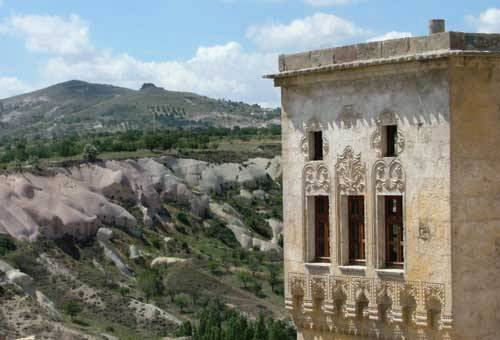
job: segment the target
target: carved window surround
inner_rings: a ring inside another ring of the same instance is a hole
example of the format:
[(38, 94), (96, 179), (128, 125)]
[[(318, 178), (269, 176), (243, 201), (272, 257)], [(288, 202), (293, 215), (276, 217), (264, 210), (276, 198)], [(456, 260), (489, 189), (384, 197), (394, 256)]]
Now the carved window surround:
[[(352, 195), (361, 196), (365, 196), (366, 189), (366, 165), (362, 160), (361, 153), (356, 153), (351, 146), (347, 146), (344, 150), (342, 154), (338, 155), (337, 162), (335, 167), (336, 173), (337, 211), (337, 222), (338, 228), (337, 232), (339, 249), (337, 249), (338, 263), (343, 268), (353, 268), (357, 266), (349, 266), (349, 232), (348, 209), (348, 196)], [(365, 197), (364, 201), (365, 221), (365, 235), (368, 235), (367, 222), (368, 201)], [(353, 275), (363, 275), (358, 270)], [(369, 240), (366, 237), (365, 241), (367, 245)], [(367, 252), (364, 257), (368, 260)]]
[[(286, 307), (291, 313), (298, 328), (328, 331), (335, 333), (379, 337), (381, 331), (392, 333), (405, 332), (409, 329), (441, 332), (451, 330), (453, 321), (451, 306), (446, 299), (445, 285), (440, 283), (434, 283), (419, 281), (407, 281), (376, 278), (377, 279), (347, 276), (321, 275), (313, 275), (297, 273), (288, 273), (286, 288)], [(437, 329), (433, 329), (429, 315), (438, 308)], [(408, 320), (404, 315), (410, 316)]]
[(406, 142), (404, 135), (401, 130), (398, 124), (399, 120), (396, 115), (392, 112), (388, 111), (383, 111), (379, 116), (379, 117), (376, 121), (377, 126), (371, 137), (371, 146), (375, 151), (378, 158), (382, 158), (384, 155), (384, 143), (383, 139), (384, 133), (383, 129), (387, 126), (394, 125), (398, 126), (397, 132), (397, 136), (395, 145), (395, 149), (396, 155), (400, 155), (404, 151)]
[(331, 193), (331, 178), (329, 169), (327, 165), (324, 161), (311, 161), (304, 164), (302, 184), (303, 190), (303, 259), (305, 263), (309, 263), (315, 260), (315, 207), (314, 198), (317, 196), (329, 196), (329, 206), (330, 210), (328, 213), (330, 223), (329, 228), (329, 235), (330, 259), (333, 257), (332, 250), (332, 212), (333, 201)]
[[(381, 269), (385, 269), (386, 265), (386, 254), (385, 207), (384, 196), (402, 196), (403, 204), (403, 223), (406, 234), (407, 230), (405, 193), (406, 189), (406, 176), (403, 165), (399, 159), (395, 158), (385, 158), (375, 162), (372, 169), (373, 187), (373, 191), (375, 206), (375, 217), (373, 234), (375, 238), (374, 246), (375, 262), (375, 268)], [(383, 271), (378, 274), (381, 275), (388, 274), (390, 271)], [(404, 250), (406, 259), (407, 248), (405, 245)], [(407, 242), (408, 238), (405, 234), (404, 240)]]
[[(315, 120), (303, 123), (303, 136), (300, 141), (300, 149), (306, 161), (310, 161), (311, 157), (311, 146), (312, 142), (311, 137), (311, 133), (319, 131), (326, 132), (326, 128), (324, 124)], [(322, 134), (323, 141), (322, 146), (323, 144), (323, 157), (326, 157), (329, 151), (329, 145), (328, 140), (325, 133)]]

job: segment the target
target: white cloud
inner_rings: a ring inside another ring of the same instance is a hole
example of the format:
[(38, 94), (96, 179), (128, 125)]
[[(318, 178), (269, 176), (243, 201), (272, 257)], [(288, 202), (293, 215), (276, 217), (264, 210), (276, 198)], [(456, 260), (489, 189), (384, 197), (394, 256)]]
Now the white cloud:
[[(189, 91), (213, 97), (254, 102), (269, 102), (279, 104), (279, 92), (273, 88), (272, 82), (261, 78), (263, 74), (276, 71), (278, 56), (270, 53), (252, 53), (245, 51), (241, 45), (235, 42), (209, 47), (200, 47), (192, 58), (185, 60), (171, 60), (152, 62), (137, 59), (126, 53), (114, 53), (110, 51), (95, 48), (91, 42), (88, 24), (75, 15), (65, 17), (28, 15), (11, 17), (0, 24), (0, 33), (15, 35), (25, 40), (26, 47), (29, 51), (49, 54), (48, 62), (41, 66), (41, 76), (45, 83), (51, 83), (73, 79), (79, 79), (92, 82), (106, 83), (138, 89), (143, 82), (153, 82), (170, 90), (179, 91)], [(15, 81), (11, 78), (4, 79), (10, 79), (8, 90), (4, 90), (5, 95), (20, 94), (27, 88), (18, 82), (16, 87)]]
[(346, 5), (355, 3), (361, 1), (359, 0), (304, 0), (305, 3), (311, 6), (316, 7), (328, 7), (338, 5)]
[(199, 48), (194, 57), (184, 61), (168, 61), (152, 62), (142, 61), (126, 54), (114, 54), (104, 51), (95, 54), (90, 58), (81, 59), (69, 58), (62, 56), (51, 58), (43, 69), (43, 78), (52, 82), (57, 82), (72, 79), (79, 79), (92, 82), (107, 83), (133, 88), (138, 88), (143, 82), (152, 82), (169, 90), (182, 91), (189, 91), (217, 98), (227, 98), (254, 103), (259, 102), (269, 102), (279, 104), (279, 93), (272, 87), (272, 82), (261, 78), (263, 74), (275, 71), (277, 63), (278, 56), (270, 53), (248, 53), (237, 42), (231, 42), (224, 45)]
[(27, 92), (32, 90), (32, 87), (26, 84), (15, 77), (0, 77), (0, 99)]
[(71, 15), (67, 17), (32, 15), (26, 15), (22, 16), (13, 16), (3, 22), (0, 26), (0, 33), (16, 35), (24, 39), (26, 48), (31, 51), (53, 54), (68, 55), (74, 55), (91, 52), (93, 48), (89, 40), (88, 25), (76, 15)]
[(466, 20), (476, 28), (477, 32), (486, 33), (500, 33), (500, 8), (490, 8), (480, 14), (479, 17), (469, 16), (466, 17)]
[(408, 37), (412, 37), (412, 33), (408, 32), (404, 32), (390, 31), (392, 32), (388, 32), (380, 36), (378, 36), (368, 39), (368, 42), (378, 41), (382, 41), (387, 40), (404, 38)]
[(247, 37), (253, 41), (260, 49), (267, 51), (296, 51), (315, 48), (330, 47), (357, 37), (366, 36), (369, 32), (359, 27), (353, 23), (332, 14), (318, 13), (301, 19), (297, 19), (287, 24), (268, 24), (250, 27), (247, 32)]

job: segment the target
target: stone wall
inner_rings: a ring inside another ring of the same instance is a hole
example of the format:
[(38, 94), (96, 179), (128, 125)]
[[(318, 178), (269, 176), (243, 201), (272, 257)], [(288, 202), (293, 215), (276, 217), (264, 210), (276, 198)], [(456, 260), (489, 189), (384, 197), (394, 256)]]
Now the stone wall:
[[(402, 291), (406, 291), (405, 280), (419, 287), (439, 285), (442, 298), (440, 325), (449, 326), (452, 308), (451, 291), (450, 200), (450, 170), (449, 97), (447, 63), (442, 61), (429, 61), (418, 63), (409, 63), (395, 67), (380, 66), (325, 74), (307, 75), (281, 80), (283, 109), (283, 160), (285, 247), (285, 268), (288, 276), (287, 303), (296, 320), (306, 318), (305, 325), (299, 322), (304, 338), (311, 339), (314, 334), (324, 334), (317, 339), (330, 339), (332, 329), (314, 316), (312, 294), (307, 301), (308, 284), (294, 293), (289, 278), (297, 275), (307, 282), (312, 278), (356, 280), (364, 286), (374, 287), (382, 281), (399, 287), (393, 298), (400, 297)], [(405, 268), (403, 272), (383, 270), (378, 228), (376, 194), (395, 192), (404, 196), (406, 241)], [(310, 260), (308, 221), (305, 196), (308, 187), (328, 193), (331, 203), (330, 220), (331, 264), (304, 264)], [(365, 220), (367, 240), (367, 267), (363, 268), (346, 266), (346, 225), (342, 222), (341, 204), (344, 194), (360, 194), (365, 196)], [(379, 322), (374, 331), (390, 334), (427, 325), (426, 302), (419, 289), (414, 290), (411, 321), (409, 325), (400, 325), (402, 309), (397, 306), (387, 315), (397, 322), (386, 327), (386, 322)], [(380, 158), (378, 139), (380, 125), (394, 121), (398, 126), (398, 147), (401, 153), (397, 158)], [(308, 162), (305, 153), (304, 138), (310, 129), (320, 129), (324, 132), (326, 148), (324, 160), (320, 162)], [(356, 314), (360, 293), (344, 299), (342, 308), (331, 312), (344, 320)], [(370, 308), (363, 309), (361, 323), (368, 323), (380, 317), (375, 298), (368, 301)], [(352, 332), (365, 326), (346, 328), (344, 321), (339, 322), (345, 339)], [(326, 301), (323, 297), (319, 315), (325, 316)], [(352, 294), (353, 285), (348, 285), (345, 294)]]
[(451, 116), (451, 183), (453, 262), (453, 303), (456, 329), (459, 339), (500, 339), (500, 149), (500, 57), (489, 58), (458, 58), (452, 59), (450, 70)]

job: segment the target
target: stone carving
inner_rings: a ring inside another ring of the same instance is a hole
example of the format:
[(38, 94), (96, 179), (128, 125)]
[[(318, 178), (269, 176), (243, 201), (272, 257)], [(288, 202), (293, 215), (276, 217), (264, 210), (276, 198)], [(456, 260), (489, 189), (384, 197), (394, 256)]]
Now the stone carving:
[(419, 225), (418, 232), (418, 238), (423, 241), (428, 241), (430, 238), (430, 228), (428, 225), (421, 222)]
[(379, 126), (384, 125), (397, 125), (398, 119), (396, 115), (393, 111), (389, 110), (385, 110), (380, 113), (380, 114), (376, 121)]
[(344, 128), (348, 128), (355, 127), (357, 123), (357, 121), (361, 119), (362, 115), (354, 110), (354, 106), (352, 105), (344, 105), (342, 109), (337, 117), (336, 122), (339, 123), (343, 122), (344, 124)]
[[(286, 301), (287, 306), (295, 320), (300, 320), (301, 324), (310, 329), (320, 329), (326, 325), (330, 331), (340, 333), (367, 332), (365, 336), (375, 336), (381, 329), (363, 327), (357, 322), (353, 322), (353, 318), (359, 315), (365, 320), (378, 321), (384, 321), (394, 334), (404, 333), (406, 327), (410, 326), (427, 330), (431, 326), (427, 311), (439, 309), (437, 322), (440, 328), (436, 331), (452, 328), (453, 318), (446, 300), (445, 288), (444, 284), (419, 281), (407, 281), (327, 275), (312, 275), (296, 273), (289, 273)], [(313, 308), (304, 308), (313, 301), (320, 299), (323, 304), (320, 308), (328, 315), (320, 316), (314, 314)], [(360, 301), (368, 302), (368, 307), (364, 309), (363, 313), (357, 314), (356, 310)], [(302, 306), (293, 306), (290, 301), (296, 298), (302, 299)], [(410, 320), (406, 320), (403, 316), (405, 309), (409, 311)], [(345, 301), (345, 307), (338, 308), (338, 301)], [(307, 319), (307, 326), (302, 322)]]
[[(377, 126), (377, 127), (374, 133), (372, 134), (371, 139), (371, 146), (376, 152), (377, 157), (383, 157), (382, 140), (382, 130), (383, 126)], [(396, 143), (395, 145), (396, 147), (395, 153), (396, 151), (396, 155), (400, 155), (404, 150), (405, 146), (405, 140), (404, 136), (400, 130), (398, 127)]]
[(337, 180), (340, 193), (353, 195), (358, 194), (363, 194), (365, 189), (365, 177), (366, 169), (365, 165), (361, 160), (361, 154), (355, 154), (353, 150), (349, 145), (338, 158), (336, 166)]
[(305, 192), (307, 196), (318, 195), (329, 195), (330, 189), (330, 177), (328, 167), (323, 163), (308, 163), (304, 169), (304, 182)]
[[(303, 122), (303, 127), (304, 135), (301, 139), (300, 144), (300, 148), (305, 158), (308, 159), (309, 157), (309, 151), (310, 139), (309, 141), (310, 132), (319, 131), (325, 131), (325, 128), (322, 123), (314, 120), (307, 123)], [(325, 134), (323, 134), (323, 156), (327, 155), (329, 151), (329, 144)]]
[(405, 184), (406, 178), (404, 170), (402, 164), (398, 160), (394, 160), (389, 164), (382, 160), (376, 162), (374, 166), (375, 186), (377, 192), (380, 193), (384, 192), (388, 193), (395, 192), (404, 192), (405, 188)]

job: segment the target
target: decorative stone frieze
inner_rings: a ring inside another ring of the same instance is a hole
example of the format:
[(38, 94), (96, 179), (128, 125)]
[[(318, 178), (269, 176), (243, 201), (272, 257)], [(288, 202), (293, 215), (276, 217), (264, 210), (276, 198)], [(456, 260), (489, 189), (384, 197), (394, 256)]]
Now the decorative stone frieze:
[[(298, 328), (315, 329), (319, 330), (326, 328), (333, 332), (349, 334), (363, 334), (380, 338), (382, 333), (390, 329), (391, 338), (399, 333), (402, 337), (409, 328), (425, 331), (441, 331), (452, 327), (453, 320), (446, 297), (444, 284), (419, 281), (408, 281), (364, 278), (351, 276), (313, 275), (297, 273), (289, 273), (286, 291), (287, 308), (291, 313)], [(428, 318), (434, 310), (437, 317), (437, 328), (433, 329), (432, 321)], [(301, 305), (294, 305), (292, 301), (301, 301)], [(323, 312), (318, 314), (319, 309)]]
[(325, 163), (311, 162), (306, 164), (304, 168), (304, 184), (305, 192), (306, 196), (323, 195), (329, 195), (330, 189), (330, 177), (328, 168)]
[[(306, 123), (305, 121), (303, 124), (303, 128), (304, 134), (300, 141), (300, 148), (306, 160), (308, 160), (310, 154), (309, 145), (310, 147), (309, 133), (317, 131), (324, 131), (326, 130), (323, 124), (315, 120)], [(329, 151), (329, 144), (325, 132), (323, 135), (323, 155), (326, 156)]]
[(375, 188), (378, 193), (400, 193), (404, 192), (405, 188), (406, 177), (404, 169), (402, 165), (399, 160), (394, 160), (390, 163), (388, 163), (384, 160), (378, 160), (374, 165)]
[(339, 192), (342, 194), (355, 195), (364, 193), (365, 189), (366, 166), (361, 160), (361, 153), (356, 155), (352, 147), (348, 146), (341, 155), (338, 156), (336, 167), (337, 180)]

